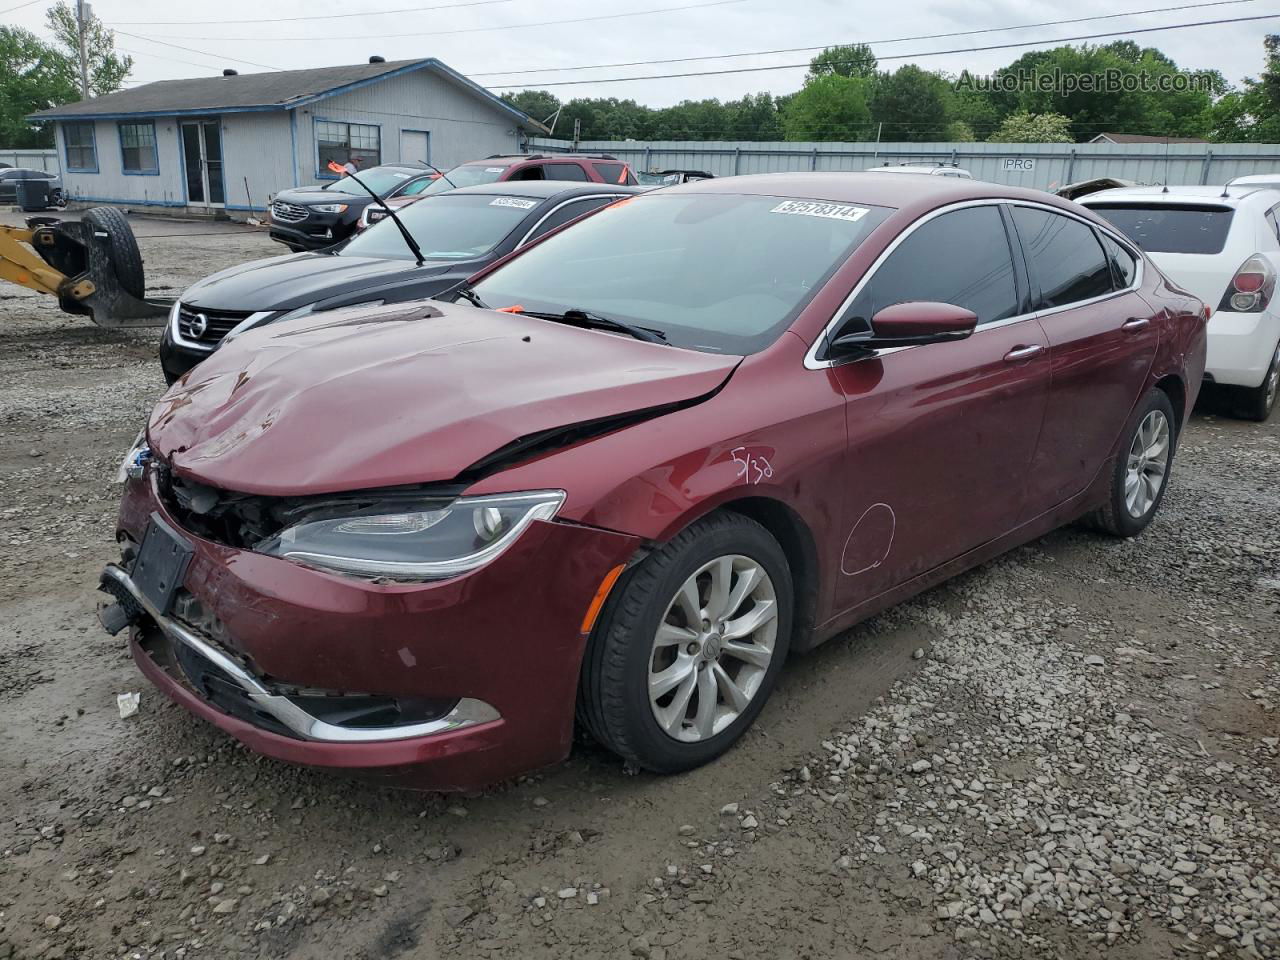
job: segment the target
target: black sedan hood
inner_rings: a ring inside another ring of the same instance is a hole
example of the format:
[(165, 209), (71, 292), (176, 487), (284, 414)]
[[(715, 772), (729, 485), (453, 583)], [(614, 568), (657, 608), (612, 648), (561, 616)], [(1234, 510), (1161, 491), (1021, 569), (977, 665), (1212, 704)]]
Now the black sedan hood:
[(390, 260), (317, 253), (303, 253), (248, 262), (216, 273), (190, 287), (180, 298), (184, 304), (197, 309), (245, 312), (291, 310), (336, 297), (458, 271), (465, 275), (471, 271), (467, 264), (456, 261), (428, 261), (420, 266), (409, 260)]
[(367, 193), (351, 194), (339, 190), (327, 189), (322, 185), (309, 185), (280, 191), (273, 196), (275, 200), (305, 205), (309, 204), (326, 202), (343, 203), (367, 203), (372, 200)]

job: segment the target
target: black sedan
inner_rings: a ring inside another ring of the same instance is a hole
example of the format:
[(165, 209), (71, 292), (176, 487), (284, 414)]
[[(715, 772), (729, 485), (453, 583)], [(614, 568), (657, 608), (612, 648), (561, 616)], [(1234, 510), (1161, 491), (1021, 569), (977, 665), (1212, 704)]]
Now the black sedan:
[[(287, 189), (276, 194), (269, 207), (270, 237), (296, 251), (322, 249), (349, 238), (355, 231), (360, 215), (373, 200), (352, 178), (344, 176), (331, 183)], [(438, 175), (433, 170), (414, 165), (388, 164), (357, 172), (359, 179), (382, 199), (413, 196), (426, 189)]]
[(569, 183), (561, 181), (511, 181), (464, 188), (422, 198), (396, 212), (422, 253), (421, 263), (392, 219), (386, 218), (345, 243), (324, 250), (253, 261), (216, 273), (187, 289), (175, 304), (159, 350), (166, 380), (171, 383), (211, 353), (227, 335), (288, 317), (359, 304), (391, 303), (430, 298), (451, 289), (487, 265), (556, 228), (626, 196), (642, 192), (644, 188), (594, 183)]

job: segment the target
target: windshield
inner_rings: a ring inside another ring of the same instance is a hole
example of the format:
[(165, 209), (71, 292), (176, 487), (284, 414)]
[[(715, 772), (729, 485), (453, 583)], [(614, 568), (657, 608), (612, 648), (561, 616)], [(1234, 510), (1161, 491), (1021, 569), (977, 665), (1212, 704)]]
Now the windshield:
[(834, 270), (889, 212), (887, 208), (772, 197), (715, 194), (657, 193), (621, 201), (567, 230), (549, 237), (477, 284), (475, 291), (491, 307), (520, 305), (529, 311), (561, 312), (576, 308), (662, 332), (672, 344), (711, 352), (741, 354), (756, 352), (775, 340)]
[[(529, 198), (471, 194), (428, 197), (396, 210), (397, 215), (419, 245), (425, 258), (435, 260), (462, 260), (481, 256), (502, 241), (540, 202)], [(385, 217), (347, 243), (338, 253), (343, 256), (412, 260), (413, 256), (391, 217)]]
[(508, 168), (504, 165), (488, 165), (480, 163), (462, 165), (445, 172), (444, 176), (434, 181), (423, 192), (428, 194), (443, 193), (458, 187), (471, 186), (496, 182)]
[[(372, 168), (366, 171), (356, 171), (360, 181), (380, 196), (387, 194), (409, 179), (412, 175), (405, 171), (392, 168)], [(345, 176), (323, 188), (327, 190), (361, 196), (367, 196), (367, 192), (351, 177)]]
[(1147, 252), (1210, 255), (1220, 253), (1224, 248), (1234, 213), (1233, 209), (1218, 205), (1174, 205), (1163, 203), (1118, 205), (1088, 204), (1089, 208), (1109, 221)]

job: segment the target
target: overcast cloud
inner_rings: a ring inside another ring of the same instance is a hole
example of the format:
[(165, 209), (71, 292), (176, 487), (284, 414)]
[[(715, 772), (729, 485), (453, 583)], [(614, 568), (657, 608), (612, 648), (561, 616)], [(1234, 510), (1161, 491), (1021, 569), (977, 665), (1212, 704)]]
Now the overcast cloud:
[[(197, 6), (156, 0), (101, 0), (93, 4), (96, 15), (118, 30), (117, 45), (135, 57), (135, 82), (215, 74), (226, 65), (247, 73), (260, 69), (231, 58), (287, 69), (359, 62), (376, 53), (390, 60), (434, 56), (496, 91), (544, 86), (551, 81), (806, 62), (810, 53), (797, 53), (671, 65), (587, 71), (498, 74), (509, 71), (664, 58), (693, 57), (767, 49), (873, 41), (1174, 6), (1195, 0), (1083, 0), (1069, 5), (1043, 0), (1020, 2), (892, 4), (830, 0), (740, 0), (703, 8), (565, 25), (455, 32), (672, 7), (708, 0), (524, 0), (426, 12), (379, 14), (380, 10), (416, 6), (414, 0), (279, 0), (271, 3), (231, 0)], [(928, 57), (927, 51), (1044, 39), (1270, 13), (1267, 0), (1033, 29), (873, 45), (877, 56), (913, 54), (908, 61), (885, 60), (885, 68), (912, 61), (927, 69), (988, 73), (1033, 47)], [(1267, 20), (1137, 35), (1135, 41), (1162, 49), (1185, 69), (1219, 69), (1233, 84), (1263, 69), (1263, 35), (1280, 30), (1280, 15)], [(705, 97), (733, 98), (760, 91), (784, 94), (801, 86), (803, 68), (719, 76), (548, 87), (564, 100), (577, 96), (617, 96), (656, 106)], [(247, 22), (212, 25), (138, 22), (303, 16), (355, 13), (351, 18), (275, 23)], [(4, 21), (43, 33), (43, 3), (7, 14)], [(125, 32), (199, 50), (195, 53), (129, 36)], [(419, 0), (422, 6), (462, 0)]]

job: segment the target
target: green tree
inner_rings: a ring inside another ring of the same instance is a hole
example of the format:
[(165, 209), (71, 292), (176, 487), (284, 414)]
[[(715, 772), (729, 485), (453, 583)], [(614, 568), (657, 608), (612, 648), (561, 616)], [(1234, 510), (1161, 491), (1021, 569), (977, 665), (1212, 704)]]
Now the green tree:
[(1056, 113), (1031, 114), (1025, 111), (1019, 111), (1006, 118), (995, 133), (990, 136), (990, 142), (1015, 143), (1041, 143), (1074, 142), (1070, 118)]
[(966, 122), (962, 120), (952, 120), (947, 125), (944, 136), (947, 141), (956, 142), (974, 142), (977, 138), (971, 126)]
[(58, 54), (35, 35), (24, 29), (0, 26), (0, 144), (9, 147), (51, 147), (54, 143), (53, 126), (47, 125), (36, 127), (25, 119), (31, 113), (78, 99), (76, 88), (65, 81)]
[[(117, 54), (114, 44), (114, 34), (95, 16), (89, 13), (85, 25), (85, 35), (89, 96), (95, 97), (118, 91), (131, 71), (134, 62), (131, 56)], [(54, 37), (54, 49), (60, 54), (59, 67), (66, 81), (78, 91), (80, 85), (79, 62), (79, 29), (74, 9), (66, 0), (59, 0), (46, 14), (47, 24)]]
[(876, 76), (878, 62), (870, 47), (864, 43), (852, 45), (839, 45), (826, 48), (811, 60), (806, 80), (833, 74), (870, 80)]
[(848, 77), (833, 73), (809, 79), (802, 90), (791, 98), (781, 119), (786, 138), (790, 141), (854, 141), (866, 138), (871, 125), (871, 115), (867, 102), (867, 81), (856, 77)]
[(939, 141), (944, 139), (948, 120), (947, 101), (951, 93), (947, 82), (938, 75), (909, 63), (890, 74), (881, 74), (874, 83), (869, 103), (872, 122), (883, 125), (881, 139), (887, 141)]
[(1229, 90), (1216, 99), (1210, 110), (1211, 139), (1221, 142), (1241, 142), (1280, 143), (1280, 36), (1270, 35), (1265, 38), (1266, 66), (1260, 78), (1245, 78), (1242, 90)]
[(523, 90), (512, 91), (502, 94), (502, 98), (507, 102), (530, 117), (540, 122), (547, 122), (560, 107), (561, 103), (555, 95), (545, 90)]

